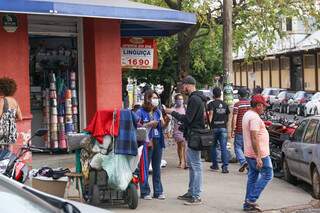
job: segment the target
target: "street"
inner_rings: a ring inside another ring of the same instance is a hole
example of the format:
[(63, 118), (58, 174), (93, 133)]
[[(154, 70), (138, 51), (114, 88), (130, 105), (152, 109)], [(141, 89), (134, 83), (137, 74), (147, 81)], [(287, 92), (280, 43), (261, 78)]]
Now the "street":
[[(168, 144), (164, 154), (164, 158), (168, 163), (167, 167), (162, 170), (162, 177), (163, 185), (166, 196), (166, 200), (153, 200), (149, 201), (143, 200), (139, 200), (139, 205), (136, 212), (185, 212), (185, 213), (197, 211), (202, 213), (223, 212), (242, 212), (242, 203), (245, 195), (246, 179), (246, 175), (238, 172), (238, 164), (230, 164), (230, 174), (223, 174), (220, 172), (213, 172), (209, 170), (210, 163), (203, 163), (204, 173), (204, 189), (202, 197), (203, 205), (194, 207), (184, 206), (182, 201), (177, 200), (176, 197), (186, 192), (188, 181), (188, 170), (184, 170), (176, 168), (177, 164), (177, 159), (174, 144)], [(278, 178), (274, 178), (272, 182), (267, 188), (259, 201), (261, 207), (265, 210), (270, 210), (299, 205), (308, 204), (312, 198), (309, 192), (309, 187), (304, 184), (299, 184), (299, 186), (293, 186)], [(64, 155), (55, 155), (33, 154), (33, 168), (38, 168), (45, 165), (53, 167), (73, 167), (74, 154)], [(116, 212), (132, 212), (125, 206), (105, 206), (103, 207)]]

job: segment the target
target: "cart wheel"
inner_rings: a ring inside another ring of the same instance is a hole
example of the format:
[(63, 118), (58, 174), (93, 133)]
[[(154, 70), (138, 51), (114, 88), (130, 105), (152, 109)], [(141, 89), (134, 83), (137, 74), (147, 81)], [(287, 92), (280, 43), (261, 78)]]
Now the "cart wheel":
[(136, 184), (130, 183), (126, 191), (127, 196), (126, 201), (130, 209), (136, 209), (138, 205), (138, 194), (137, 189), (135, 185)]

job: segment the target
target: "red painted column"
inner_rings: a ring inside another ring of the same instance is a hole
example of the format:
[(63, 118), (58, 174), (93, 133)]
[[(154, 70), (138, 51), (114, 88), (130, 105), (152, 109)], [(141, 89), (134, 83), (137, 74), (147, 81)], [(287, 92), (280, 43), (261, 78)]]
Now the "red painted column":
[(85, 77), (86, 99), (87, 120), (89, 123), (91, 119), (96, 111), (104, 109), (119, 109), (122, 105), (122, 77), (120, 47), (121, 42), (120, 27), (120, 21), (118, 20), (97, 19), (91, 18), (83, 18), (84, 38), (84, 59)]
[[(30, 101), (29, 66), (29, 51), (28, 30), (27, 15), (17, 15), (18, 21), (18, 27), (17, 31), (13, 33), (9, 33), (4, 30), (1, 22), (0, 31), (0, 77), (6, 76), (12, 78), (16, 81), (18, 88), (15, 97), (19, 104), (22, 111), (23, 117), (23, 121), (17, 123), (18, 131), (18, 142), (14, 148), (15, 150), (26, 141), (29, 136), (30, 138), (31, 126), (31, 120)], [(0, 13), (0, 20), (2, 20), (3, 14)], [(30, 158), (31, 161), (31, 155)]]

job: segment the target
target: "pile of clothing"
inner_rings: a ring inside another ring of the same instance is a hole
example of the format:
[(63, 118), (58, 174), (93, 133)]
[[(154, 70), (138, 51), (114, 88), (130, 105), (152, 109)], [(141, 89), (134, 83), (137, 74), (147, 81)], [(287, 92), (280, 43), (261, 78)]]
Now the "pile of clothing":
[(122, 109), (124, 110), (106, 110), (98, 111), (85, 130), (92, 136), (87, 138), (81, 142), (81, 150), (80, 154), (81, 164), (81, 168), (85, 181), (89, 179), (90, 167), (98, 170), (102, 169), (106, 171), (108, 176), (108, 185), (117, 190), (125, 190), (132, 179), (132, 175), (138, 167), (142, 151), (142, 147), (138, 150), (137, 135), (137, 122), (136, 115), (130, 110)]

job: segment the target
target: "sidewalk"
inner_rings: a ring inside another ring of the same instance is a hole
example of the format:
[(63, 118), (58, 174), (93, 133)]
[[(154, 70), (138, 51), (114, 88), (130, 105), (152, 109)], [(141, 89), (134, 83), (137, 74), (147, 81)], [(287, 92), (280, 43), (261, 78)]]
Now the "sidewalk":
[[(230, 174), (223, 174), (220, 172), (213, 172), (209, 170), (210, 163), (203, 163), (204, 173), (204, 190), (202, 195), (203, 205), (190, 207), (184, 206), (182, 202), (176, 199), (177, 196), (186, 193), (188, 181), (188, 170), (184, 170), (176, 168), (177, 164), (177, 160), (175, 146), (171, 145), (166, 148), (164, 155), (164, 159), (168, 161), (168, 166), (162, 170), (162, 180), (164, 189), (167, 199), (163, 201), (157, 200), (146, 201), (144, 200), (139, 200), (139, 205), (135, 212), (147, 213), (154, 212), (175, 212), (192, 213), (196, 212), (203, 213), (223, 213), (242, 212), (242, 205), (245, 193), (246, 183), (246, 174), (238, 173), (238, 164), (230, 164)], [(311, 195), (300, 187), (293, 186), (280, 179), (274, 178), (272, 182), (267, 188), (259, 201), (260, 206), (268, 212), (294, 212), (299, 207), (310, 208), (309, 204), (312, 199)], [(34, 169), (45, 164), (51, 166), (69, 166), (73, 165), (74, 155), (35, 155), (33, 159)], [(111, 207), (105, 207), (114, 212), (133, 212), (125, 206), (117, 206)], [(150, 178), (150, 183), (152, 183)]]

